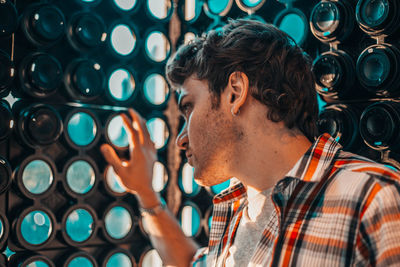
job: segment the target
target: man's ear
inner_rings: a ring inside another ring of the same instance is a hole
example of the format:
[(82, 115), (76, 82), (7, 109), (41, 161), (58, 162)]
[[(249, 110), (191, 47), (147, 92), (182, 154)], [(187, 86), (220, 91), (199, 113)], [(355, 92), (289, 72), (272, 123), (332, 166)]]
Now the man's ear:
[(231, 112), (235, 115), (239, 113), (240, 109), (243, 105), (245, 102), (247, 98), (249, 87), (249, 81), (247, 75), (242, 72), (236, 71), (232, 73), (231, 73), (229, 77), (228, 84), (228, 88), (229, 92), (227, 98), (228, 96), (228, 101), (231, 106)]

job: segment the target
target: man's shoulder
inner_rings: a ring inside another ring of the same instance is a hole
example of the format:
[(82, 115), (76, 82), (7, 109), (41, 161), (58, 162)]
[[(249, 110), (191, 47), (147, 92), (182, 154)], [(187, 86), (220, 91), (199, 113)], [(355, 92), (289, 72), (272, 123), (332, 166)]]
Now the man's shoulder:
[(333, 163), (333, 170), (332, 175), (338, 177), (343, 177), (346, 179), (357, 177), (362, 177), (365, 182), (370, 179), (383, 184), (388, 183), (396, 183), (400, 185), (400, 171), (391, 166), (376, 162), (368, 158), (350, 152), (344, 151), (340, 151)]

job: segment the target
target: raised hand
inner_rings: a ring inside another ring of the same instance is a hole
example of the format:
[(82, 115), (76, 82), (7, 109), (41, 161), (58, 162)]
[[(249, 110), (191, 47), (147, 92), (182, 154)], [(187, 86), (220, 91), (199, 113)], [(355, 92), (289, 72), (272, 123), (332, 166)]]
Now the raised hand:
[(125, 127), (126, 127), (129, 140), (129, 160), (121, 160), (113, 148), (113, 147), (108, 144), (103, 144), (101, 147), (101, 151), (107, 162), (113, 167), (115, 172), (120, 178), (121, 182), (126, 188), (128, 192), (137, 194), (141, 198), (145, 195), (152, 192), (152, 186), (153, 166), (157, 159), (157, 152), (148, 132), (145, 121), (137, 112), (132, 109), (129, 109), (129, 116), (125, 114), (121, 114)]

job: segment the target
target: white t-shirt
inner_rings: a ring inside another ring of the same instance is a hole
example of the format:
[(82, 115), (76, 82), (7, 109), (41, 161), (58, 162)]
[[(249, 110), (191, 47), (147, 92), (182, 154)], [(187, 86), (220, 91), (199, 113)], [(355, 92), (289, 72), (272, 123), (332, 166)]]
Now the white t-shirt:
[(270, 218), (270, 216), (274, 208), (271, 198), (272, 187), (261, 192), (256, 192), (249, 190), (247, 191), (248, 197), (248, 205), (244, 208), (242, 217), (237, 230), (235, 239), (232, 245), (229, 249), (229, 253), (224, 266), (247, 266), (249, 263), (255, 251), (258, 242)]

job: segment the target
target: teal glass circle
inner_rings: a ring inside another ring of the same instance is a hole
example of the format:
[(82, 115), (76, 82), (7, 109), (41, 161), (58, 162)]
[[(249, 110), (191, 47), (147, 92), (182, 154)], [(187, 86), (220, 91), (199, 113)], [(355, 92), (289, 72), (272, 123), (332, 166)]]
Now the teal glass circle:
[(128, 11), (132, 10), (135, 6), (137, 2), (136, 0), (113, 0), (114, 4), (120, 9), (124, 11)]
[(108, 260), (105, 267), (132, 267), (133, 265), (131, 260), (126, 254), (120, 252), (113, 254)]
[(165, 122), (160, 118), (151, 118), (151, 119), (147, 121), (147, 127), (149, 131), (150, 136), (155, 145), (156, 149), (159, 149), (165, 146), (168, 140), (169, 136), (169, 132)]
[(78, 194), (85, 194), (90, 191), (93, 187), (95, 182), (95, 172), (93, 168), (87, 161), (81, 160), (77, 160), (70, 165), (67, 170), (66, 175), (66, 180), (69, 187), (72, 191)]
[(127, 131), (124, 124), (121, 116), (117, 115), (112, 118), (108, 124), (107, 129), (107, 134), (109, 139), (112, 144), (118, 147), (125, 147), (129, 146), (129, 143)]
[(79, 208), (80, 209), (73, 210), (68, 216), (66, 220), (65, 226), (66, 232), (72, 241), (77, 242), (82, 242), (88, 239), (92, 235), (94, 226), (94, 221), (92, 216), (87, 210)]
[(136, 46), (136, 36), (133, 30), (127, 25), (123, 24), (119, 24), (114, 27), (111, 32), (111, 39), (110, 37), (112, 47), (119, 55), (126, 56), (132, 53)]
[(186, 162), (182, 168), (182, 171), (181, 176), (179, 180), (179, 186), (182, 192), (183, 192), (187, 195), (191, 196), (197, 194), (199, 191), (199, 185), (195, 182), (194, 177), (194, 168), (187, 163)]
[(4, 230), (3, 221), (0, 217), (0, 241), (3, 236)]
[(281, 20), (278, 26), (278, 28), (285, 32), (294, 39), (297, 44), (301, 44), (304, 39), (306, 32), (307, 27), (306, 23), (300, 15), (295, 13), (287, 13)]
[(108, 234), (110, 236), (115, 239), (122, 239), (127, 236), (131, 229), (133, 225), (133, 223), (131, 215), (127, 209), (121, 206), (115, 206), (108, 211), (105, 217), (105, 227)]
[(50, 266), (46, 263), (42, 261), (38, 260), (36, 261), (34, 261), (25, 266), (28, 267), (48, 267)]
[(88, 258), (80, 256), (75, 258), (70, 261), (67, 267), (93, 267), (93, 265), (91, 261)]
[(119, 194), (124, 193), (127, 191), (120, 181), (120, 179), (111, 166), (107, 168), (106, 175), (106, 182), (109, 189), (114, 192)]
[(38, 245), (42, 244), (48, 240), (53, 230), (53, 226), (51, 221), (49, 215), (43, 211), (33, 211), (27, 214), (23, 219), (21, 225), (21, 230), (22, 238), (28, 243), (32, 245)]
[(263, 1), (261, 0), (241, 0), (241, 1), (243, 4), (244, 5), (247, 7), (252, 8), (257, 6)]
[(224, 190), (228, 188), (229, 188), (230, 182), (230, 180), (228, 180), (224, 182), (213, 186), (211, 186), (211, 189), (214, 194), (218, 194)]
[(153, 16), (157, 19), (162, 20), (167, 18), (170, 13), (172, 6), (172, 1), (170, 0), (147, 0), (147, 7), (151, 14)]
[(208, 221), (208, 225), (209, 229), (211, 229), (213, 216), (209, 216)]
[(182, 208), (180, 216), (180, 224), (183, 231), (186, 236), (191, 237), (192, 237), (199, 231), (201, 218), (199, 213), (197, 209), (196, 209), (190, 205), (186, 205)]
[(110, 93), (113, 98), (119, 101), (125, 101), (127, 100), (132, 96), (135, 89), (135, 81), (133, 76), (128, 70), (122, 68), (118, 69), (117, 69), (110, 75), (108, 83), (108, 88)]
[(146, 52), (150, 59), (156, 62), (161, 62), (165, 60), (166, 60), (170, 53), (170, 43), (168, 39), (165, 35), (165, 34), (159, 31), (153, 31), (147, 36), (145, 44), (146, 50)]
[(215, 14), (219, 14), (223, 12), (227, 7), (230, 1), (231, 0), (209, 0), (207, 1), (208, 7), (210, 11), (211, 12)]
[(96, 136), (97, 132), (97, 126), (92, 116), (85, 112), (76, 112), (69, 120), (67, 126), (67, 131), (69, 137), (73, 143), (79, 146), (86, 146), (93, 142)]
[(151, 104), (155, 105), (159, 105), (164, 104), (167, 99), (168, 99), (169, 93), (169, 87), (164, 77), (161, 75), (157, 73), (153, 73), (148, 76), (145, 80), (144, 85), (144, 94), (146, 98)]
[(141, 266), (144, 267), (162, 267), (163, 265), (161, 258), (158, 253), (158, 252), (154, 249), (147, 251), (143, 258)]
[(33, 160), (27, 164), (23, 170), (22, 175), (22, 182), (24, 186), (30, 193), (35, 194), (41, 194), (45, 192), (49, 189), (52, 184), (54, 179), (52, 170), (48, 163), (42, 160)]

